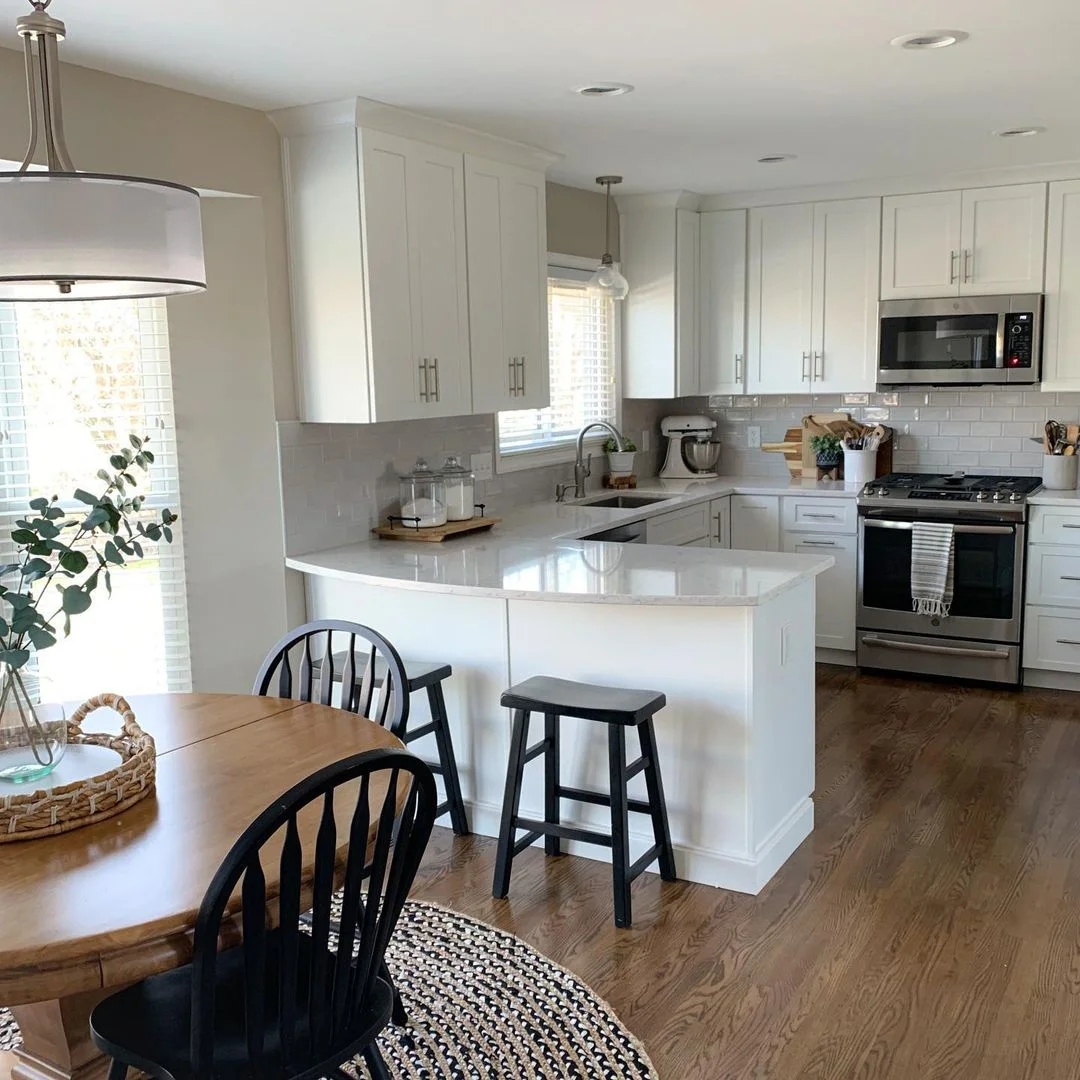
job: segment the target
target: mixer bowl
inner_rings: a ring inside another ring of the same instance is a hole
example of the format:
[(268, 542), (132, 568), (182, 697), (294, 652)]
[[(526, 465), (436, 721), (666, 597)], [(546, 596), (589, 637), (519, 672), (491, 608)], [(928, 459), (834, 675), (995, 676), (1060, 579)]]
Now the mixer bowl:
[(683, 454), (687, 466), (695, 472), (709, 472), (714, 471), (720, 454), (721, 445), (719, 441), (700, 440), (702, 441), (683, 441)]

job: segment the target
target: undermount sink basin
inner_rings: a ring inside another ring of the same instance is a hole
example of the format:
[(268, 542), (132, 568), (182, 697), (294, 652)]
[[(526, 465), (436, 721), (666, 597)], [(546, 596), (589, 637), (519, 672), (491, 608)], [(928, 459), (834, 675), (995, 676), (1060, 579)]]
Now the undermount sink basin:
[(637, 508), (668, 500), (672, 496), (635, 494), (619, 494), (592, 498), (583, 501), (582, 505), (609, 508)]

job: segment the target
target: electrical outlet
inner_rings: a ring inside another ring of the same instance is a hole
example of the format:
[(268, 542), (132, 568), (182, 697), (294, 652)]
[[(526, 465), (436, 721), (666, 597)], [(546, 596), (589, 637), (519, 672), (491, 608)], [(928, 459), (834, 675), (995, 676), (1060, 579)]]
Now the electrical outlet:
[(651, 449), (651, 430), (647, 428), (641, 432), (640, 449), (643, 452), (649, 452)]
[(493, 477), (493, 456), (491, 452), (471, 454), (470, 465), (476, 480), (491, 480)]
[(761, 446), (761, 430), (760, 426), (754, 425), (750, 425), (747, 429), (747, 446), (751, 449), (759, 449)]

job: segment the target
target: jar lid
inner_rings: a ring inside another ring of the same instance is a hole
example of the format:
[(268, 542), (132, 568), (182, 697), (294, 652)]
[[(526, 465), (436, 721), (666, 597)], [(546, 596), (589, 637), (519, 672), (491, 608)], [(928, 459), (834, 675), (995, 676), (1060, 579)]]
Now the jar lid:
[(418, 457), (412, 471), (404, 475), (401, 479), (420, 479), (429, 480), (440, 477), (442, 473), (438, 473), (432, 470), (424, 458)]
[(448, 455), (442, 467), (442, 473), (445, 475), (457, 475), (462, 476), (471, 475), (471, 470), (462, 465), (456, 455)]

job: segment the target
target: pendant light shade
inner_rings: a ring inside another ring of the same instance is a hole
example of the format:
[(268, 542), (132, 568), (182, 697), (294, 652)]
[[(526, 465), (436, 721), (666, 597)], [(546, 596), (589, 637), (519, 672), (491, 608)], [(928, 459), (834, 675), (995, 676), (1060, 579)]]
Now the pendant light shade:
[(605, 248), (600, 265), (589, 280), (588, 288), (591, 292), (611, 297), (616, 300), (622, 300), (628, 295), (630, 286), (627, 280), (614, 265), (613, 257), (610, 252), (610, 218), (611, 186), (622, 182), (622, 176), (601, 176), (596, 179), (597, 183), (606, 187), (605, 213)]
[[(65, 25), (45, 12), (51, 0), (31, 0), (34, 11), (16, 21), (23, 42), (30, 118), (30, 140), (24, 161), (17, 172), (0, 172), (0, 301), (88, 300), (157, 296), (198, 291), (206, 288), (199, 195), (192, 187), (143, 178), (77, 172), (71, 164), (63, 134), (57, 43), (65, 37)], [(41, 135), (48, 163), (47, 171), (31, 171), (31, 164)]]

